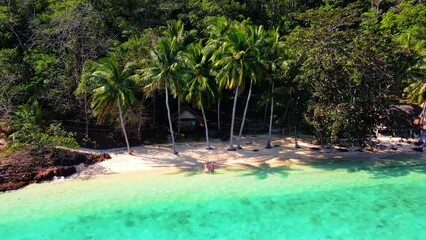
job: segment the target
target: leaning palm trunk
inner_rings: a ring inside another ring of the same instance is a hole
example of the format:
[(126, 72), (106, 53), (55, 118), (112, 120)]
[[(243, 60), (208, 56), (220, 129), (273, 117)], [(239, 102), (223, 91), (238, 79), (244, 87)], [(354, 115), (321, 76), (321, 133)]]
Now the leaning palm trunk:
[(129, 154), (130, 153), (132, 152), (130, 146), (127, 135), (124, 123), (122, 111), (120, 102), (119, 101), (118, 99), (117, 101), (119, 112), (120, 121), (124, 137), (125, 137), (125, 141), (127, 146), (127, 150)]
[(253, 83), (253, 80), (250, 81), (250, 86), (248, 95), (244, 111), (243, 116), (242, 122), (240, 128), (238, 139), (237, 146), (238, 149), (242, 149), (241, 146), (241, 138), (243, 130), (245, 120), (248, 107), (250, 98), (251, 96), (252, 87)]
[(426, 107), (426, 102), (423, 102), (423, 107), (420, 117), (420, 127), (419, 138), (419, 142), (423, 144), (421, 145), (422, 149), (424, 145), (423, 142), (424, 144), (423, 135), (424, 133), (423, 129), (425, 117)]
[(174, 154), (175, 154), (179, 153), (176, 151), (174, 135), (172, 123), (171, 118), (168, 97), (168, 90), (167, 81), (165, 84), (166, 103), (167, 112), (168, 116), (170, 132), (171, 133), (172, 145), (172, 149)]
[(238, 85), (235, 89), (235, 93), (233, 107), (232, 118), (231, 122), (230, 139), (230, 145), (228, 149), (230, 151), (234, 151), (236, 150), (233, 145), (233, 134), (235, 118), (236, 105), (237, 101), (238, 93)]
[(274, 84), (273, 82), (272, 89), (271, 108), (270, 118), (269, 127), (268, 140), (267, 144), (265, 148), (270, 149), (272, 148), (271, 144), (272, 140), (272, 127), (273, 117), (274, 103), (274, 99), (273, 95), (274, 89)]
[(298, 143), (298, 135), (297, 126), (295, 126), (294, 138), (295, 140), (295, 148), (301, 148)]
[(207, 145), (206, 149), (210, 149), (209, 150), (213, 148), (211, 147), (209, 139), (208, 127), (205, 113), (203, 105), (201, 105), (201, 108), (204, 121), (205, 128), (206, 140)]

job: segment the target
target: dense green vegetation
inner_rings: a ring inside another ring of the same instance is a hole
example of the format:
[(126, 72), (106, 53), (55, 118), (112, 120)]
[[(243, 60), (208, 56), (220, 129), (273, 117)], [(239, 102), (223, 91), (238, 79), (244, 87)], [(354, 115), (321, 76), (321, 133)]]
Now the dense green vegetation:
[[(144, 139), (145, 129), (168, 126), (176, 153), (174, 132), (180, 132), (179, 125), (174, 130), (171, 116), (184, 104), (200, 110), (204, 120), (207, 148), (210, 148), (208, 126), (214, 124), (217, 130), (229, 129), (231, 133), (239, 126), (237, 148), (241, 147), (241, 139), (246, 116), (255, 116), (260, 121), (270, 113), (270, 119), (265, 122), (271, 134), (272, 124), (278, 124), (296, 135), (301, 128), (316, 135), (321, 142), (344, 138), (355, 139), (373, 132), (379, 123), (380, 116), (390, 101), (406, 99), (416, 103), (424, 102), (426, 89), (426, 6), (424, 1), (375, 0), (367, 1), (333, 0), (314, 1), (308, 0), (131, 0), (121, 1), (104, 0), (5, 0), (0, 6), (0, 118), (11, 126), (6, 133), (21, 143), (35, 143), (52, 136), (56, 144), (75, 145), (57, 122), (63, 120), (80, 120), (86, 123), (84, 134), (90, 140), (89, 124), (95, 121), (112, 124), (122, 131), (129, 152), (131, 151), (126, 129), (131, 129), (133, 138)], [(35, 106), (41, 113), (21, 114), (24, 110), (30, 113)], [(230, 138), (229, 150), (235, 150), (233, 138)], [(34, 132), (47, 136), (33, 136)], [(237, 115), (243, 118), (236, 122)]]

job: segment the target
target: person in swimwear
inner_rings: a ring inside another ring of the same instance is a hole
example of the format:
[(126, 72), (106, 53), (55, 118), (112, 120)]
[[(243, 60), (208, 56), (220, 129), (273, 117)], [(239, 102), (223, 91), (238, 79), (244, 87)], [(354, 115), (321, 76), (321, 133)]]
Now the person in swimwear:
[(209, 172), (211, 167), (210, 168), (210, 163), (206, 162), (204, 165), (204, 170), (206, 173)]
[(210, 172), (213, 173), (214, 173), (215, 167), (213, 163), (210, 163)]

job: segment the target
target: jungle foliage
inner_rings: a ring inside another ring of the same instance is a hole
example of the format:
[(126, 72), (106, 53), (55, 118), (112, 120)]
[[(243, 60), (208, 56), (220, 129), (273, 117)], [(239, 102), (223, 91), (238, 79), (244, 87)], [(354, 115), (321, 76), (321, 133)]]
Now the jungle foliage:
[[(74, 146), (68, 135), (56, 122), (70, 119), (86, 122), (86, 131), (81, 134), (89, 135), (88, 125), (96, 120), (115, 125), (124, 133), (129, 152), (128, 133), (141, 141), (144, 137), (144, 129), (167, 125), (173, 137), (172, 113), (182, 104), (194, 107), (202, 112), (208, 142), (208, 125), (224, 126), (227, 130), (244, 124), (234, 123), (235, 115), (242, 115), (260, 120), (264, 117), (265, 126), (272, 127), (266, 117), (270, 109), (277, 108), (271, 115), (271, 123), (286, 127), (291, 132), (301, 128), (316, 135), (320, 141), (362, 137), (373, 132), (380, 122), (380, 116), (390, 101), (401, 100), (422, 103), (426, 95), (426, 3), (422, 0), (375, 0), (367, 1), (345, 0), (133, 0), (6, 0), (0, 2), (0, 118), (11, 123), (10, 134), (28, 143), (42, 143), (46, 137), (32, 135), (39, 132), (64, 137), (48, 141)], [(31, 108), (38, 108), (43, 114), (31, 113)], [(27, 110), (27, 116), (19, 118)], [(230, 150), (234, 146), (231, 137)]]

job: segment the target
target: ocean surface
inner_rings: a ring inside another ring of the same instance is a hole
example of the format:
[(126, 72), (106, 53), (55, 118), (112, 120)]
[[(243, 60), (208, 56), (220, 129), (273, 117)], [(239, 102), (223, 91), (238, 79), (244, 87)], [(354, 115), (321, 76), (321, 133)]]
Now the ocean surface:
[(426, 239), (426, 158), (421, 155), (394, 156), (389, 159), (338, 159), (302, 164), (284, 164), (273, 167), (266, 163), (258, 167), (248, 165), (245, 169), (217, 169), (216, 174), (207, 174), (200, 171), (174, 171), (138, 172), (100, 176), (87, 179), (72, 179), (32, 185), (20, 190), (0, 194), (0, 240), (45, 240), (70, 239), (74, 240), (139, 239), (348, 239)]

